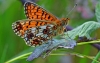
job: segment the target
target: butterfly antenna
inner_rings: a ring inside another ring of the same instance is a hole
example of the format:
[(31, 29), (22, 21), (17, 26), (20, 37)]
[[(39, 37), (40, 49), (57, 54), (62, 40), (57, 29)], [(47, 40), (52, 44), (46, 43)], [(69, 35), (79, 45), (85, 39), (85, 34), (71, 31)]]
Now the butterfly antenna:
[(77, 4), (78, 3), (76, 3), (69, 13), (68, 12), (67, 16), (76, 8)]
[[(67, 15), (67, 16), (76, 8), (77, 4), (77, 2), (72, 9)], [(68, 38), (72, 40), (72, 39), (68, 34), (68, 32), (67, 34)], [(66, 28), (66, 32), (68, 31)]]

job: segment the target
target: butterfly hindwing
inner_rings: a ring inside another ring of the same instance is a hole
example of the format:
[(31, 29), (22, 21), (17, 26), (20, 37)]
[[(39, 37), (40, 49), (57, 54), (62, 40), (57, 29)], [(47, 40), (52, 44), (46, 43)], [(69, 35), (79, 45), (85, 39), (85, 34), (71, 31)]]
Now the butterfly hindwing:
[(28, 29), (25, 33), (24, 38), (25, 41), (27, 45), (32, 46), (41, 45), (43, 43), (48, 42), (46, 41), (52, 39), (52, 37), (56, 34), (55, 31), (56, 30), (53, 30), (55, 25), (53, 25), (49, 24), (49, 25), (40, 26), (33, 28)]

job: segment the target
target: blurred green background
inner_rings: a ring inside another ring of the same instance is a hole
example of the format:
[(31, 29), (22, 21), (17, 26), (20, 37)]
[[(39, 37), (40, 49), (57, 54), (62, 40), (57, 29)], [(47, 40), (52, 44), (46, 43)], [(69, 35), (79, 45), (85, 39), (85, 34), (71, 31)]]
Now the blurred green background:
[[(14, 57), (23, 52), (23, 53), (30, 52), (28, 51), (30, 48), (33, 49), (35, 48), (31, 47), (30, 47), (26, 45), (22, 38), (21, 38), (16, 35), (15, 34), (12, 29), (12, 23), (18, 20), (27, 19), (25, 16), (24, 11), (24, 7), (22, 3), (22, 0), (0, 0), (0, 63), (4, 63), (5, 61), (9, 60)], [(71, 1), (67, 0), (35, 0), (36, 3), (50, 12), (59, 18), (65, 17), (66, 19), (66, 17), (70, 18), (70, 21), (68, 25), (72, 26), (74, 28), (78, 26), (87, 21), (96, 21), (95, 14), (94, 15), (95, 6), (98, 1), (94, 0), (69, 0)], [(51, 55), (45, 58), (46, 59), (40, 58), (38, 58), (30, 62), (26, 61), (26, 57), (25, 59), (21, 59), (14, 62), (12, 63), (41, 63), (39, 62), (44, 63), (90, 63), (91, 61), (90, 59), (77, 57), (78, 56), (55, 56)], [(80, 46), (76, 46), (74, 50), (72, 51), (76, 51), (75, 52), (87, 55), (94, 55), (94, 57), (97, 53), (97, 49), (90, 45), (84, 45)], [(64, 51), (58, 50), (51, 52), (54, 53), (65, 53), (68, 51), (66, 50)], [(78, 4), (72, 12), (67, 16), (67, 15), (75, 5), (76, 3)]]

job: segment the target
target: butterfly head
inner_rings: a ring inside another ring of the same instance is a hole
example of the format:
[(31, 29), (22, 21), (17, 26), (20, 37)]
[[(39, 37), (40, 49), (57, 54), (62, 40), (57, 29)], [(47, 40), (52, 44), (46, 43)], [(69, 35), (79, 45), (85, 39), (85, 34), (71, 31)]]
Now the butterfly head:
[(66, 26), (67, 25), (69, 20), (71, 19), (68, 18), (63, 18), (61, 19), (62, 23), (62, 26)]

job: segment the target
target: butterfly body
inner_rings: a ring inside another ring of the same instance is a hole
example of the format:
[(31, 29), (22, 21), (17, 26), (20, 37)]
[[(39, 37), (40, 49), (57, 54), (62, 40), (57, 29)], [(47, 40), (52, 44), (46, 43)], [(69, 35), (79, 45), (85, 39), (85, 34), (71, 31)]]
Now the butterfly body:
[(45, 10), (41, 7), (34, 3), (30, 2), (26, 2), (24, 5), (25, 7), (25, 11), (26, 17), (29, 19), (22, 20), (18, 20), (18, 21), (13, 23), (12, 26), (13, 29), (16, 34), (21, 37), (24, 38), (25, 41), (27, 45), (31, 46), (35, 46), (40, 45), (43, 43), (48, 42), (46, 41), (50, 40), (55, 36), (59, 34), (62, 34), (64, 32), (64, 28), (62, 28), (66, 25), (67, 25), (69, 19), (67, 18), (65, 18), (61, 19), (61, 20), (56, 17), (50, 13)]

